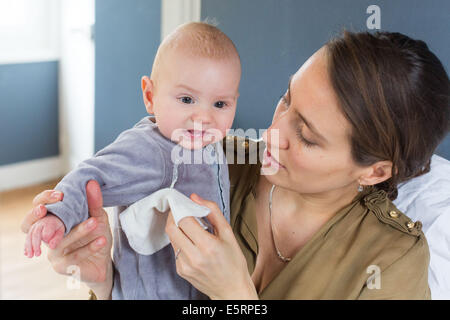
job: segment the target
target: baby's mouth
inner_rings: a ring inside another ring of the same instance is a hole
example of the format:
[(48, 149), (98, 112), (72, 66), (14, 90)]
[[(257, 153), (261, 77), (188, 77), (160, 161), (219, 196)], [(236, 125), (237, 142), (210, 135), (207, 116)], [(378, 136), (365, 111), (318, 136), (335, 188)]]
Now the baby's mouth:
[(209, 130), (184, 129), (184, 138), (191, 143), (206, 145), (214, 142), (215, 141), (215, 137), (213, 133)]
[(188, 129), (187, 132), (188, 133), (190, 138), (193, 139), (203, 138), (204, 135), (206, 131), (204, 130), (198, 130)]

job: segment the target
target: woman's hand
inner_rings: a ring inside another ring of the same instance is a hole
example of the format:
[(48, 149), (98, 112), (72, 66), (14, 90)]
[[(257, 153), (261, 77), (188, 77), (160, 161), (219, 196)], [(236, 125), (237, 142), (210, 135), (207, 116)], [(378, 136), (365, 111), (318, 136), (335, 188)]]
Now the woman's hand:
[(177, 258), (176, 263), (177, 273), (199, 290), (213, 299), (258, 299), (254, 285), (248, 272), (247, 264), (230, 226), (223, 216), (216, 203), (205, 200), (194, 194), (190, 198), (200, 205), (208, 207), (211, 211), (207, 218), (214, 228), (214, 235), (204, 230), (193, 217), (188, 217), (181, 220), (177, 228), (170, 212), (166, 226), (166, 230)]
[[(86, 190), (89, 213), (91, 217), (74, 228), (65, 236), (57, 247), (49, 250), (48, 258), (51, 263), (53, 268), (57, 273), (69, 275), (70, 266), (76, 265), (80, 271), (80, 280), (86, 283), (96, 294), (99, 299), (110, 297), (112, 286), (112, 261), (111, 257), (112, 237), (107, 214), (104, 210), (101, 191), (97, 182), (92, 180), (86, 186)], [(41, 193), (34, 199), (33, 203), (36, 207), (28, 213), (22, 224), (22, 231), (27, 232), (33, 223), (47, 214), (44, 204), (50, 204), (61, 200), (63, 195), (59, 197), (52, 198), (53, 189)]]

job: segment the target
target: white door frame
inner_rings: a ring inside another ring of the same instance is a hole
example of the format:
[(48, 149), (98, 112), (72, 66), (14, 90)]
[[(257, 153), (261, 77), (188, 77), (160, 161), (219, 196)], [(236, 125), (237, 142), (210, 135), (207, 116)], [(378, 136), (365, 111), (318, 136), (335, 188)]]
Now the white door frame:
[(61, 38), (59, 86), (60, 153), (63, 159), (65, 172), (72, 170), (82, 161), (94, 155), (94, 129), (95, 99), (94, 95), (95, 89), (95, 47), (92, 34), (95, 21), (95, 1), (87, 0), (66, 0), (61, 2)]
[(201, 0), (161, 0), (161, 41), (171, 32), (179, 25), (185, 23), (193, 21), (200, 21), (201, 17)]

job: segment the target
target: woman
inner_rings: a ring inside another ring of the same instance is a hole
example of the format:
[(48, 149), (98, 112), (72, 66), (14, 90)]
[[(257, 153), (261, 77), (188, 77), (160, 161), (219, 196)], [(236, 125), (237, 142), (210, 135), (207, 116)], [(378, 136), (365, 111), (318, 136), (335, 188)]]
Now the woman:
[[(206, 233), (193, 218), (183, 219), (176, 228), (170, 215), (166, 228), (177, 259), (177, 272), (212, 299), (381, 299), (385, 298), (428, 299), (430, 295), (427, 280), (429, 257), (428, 247), (419, 222), (413, 223), (390, 202), (396, 197), (398, 184), (428, 171), (432, 153), (449, 129), (449, 79), (441, 63), (422, 41), (416, 41), (397, 33), (344, 33), (342, 37), (330, 41), (310, 58), (290, 79), (287, 91), (278, 104), (271, 125), (264, 136), (265, 147), (263, 163), (242, 165), (230, 163), (231, 199), (231, 226), (225, 221), (216, 204), (191, 196), (193, 200), (210, 208), (212, 212), (208, 217), (215, 229), (215, 235)], [(93, 289), (99, 298), (108, 298), (112, 284), (111, 259), (107, 251), (110, 237), (96, 184), (91, 182), (91, 214), (102, 223), (96, 232), (102, 235), (103, 249), (87, 243), (95, 238), (94, 234), (85, 235), (79, 230), (73, 230), (74, 238), (84, 239), (82, 243), (68, 240), (49, 256), (53, 265), (62, 266), (89, 261), (82, 267), (82, 278), (87, 281), (100, 280)], [(43, 195), (37, 203), (46, 203), (50, 200)], [(27, 230), (29, 223), (24, 223), (23, 230)], [(277, 173), (265, 174), (274, 169)], [(233, 143), (238, 139), (227, 139)]]

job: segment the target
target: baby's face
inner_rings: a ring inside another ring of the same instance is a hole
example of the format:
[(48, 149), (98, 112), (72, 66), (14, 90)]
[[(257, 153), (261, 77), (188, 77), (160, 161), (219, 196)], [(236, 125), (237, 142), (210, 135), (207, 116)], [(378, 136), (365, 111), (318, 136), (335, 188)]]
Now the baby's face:
[(235, 114), (241, 70), (237, 59), (214, 60), (171, 51), (163, 60), (160, 71), (153, 84), (152, 110), (147, 109), (150, 113), (154, 113), (159, 130), (163, 135), (187, 149), (199, 149), (206, 145), (221, 140), (226, 134), (232, 124)]

